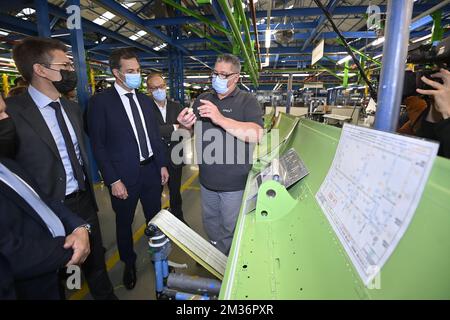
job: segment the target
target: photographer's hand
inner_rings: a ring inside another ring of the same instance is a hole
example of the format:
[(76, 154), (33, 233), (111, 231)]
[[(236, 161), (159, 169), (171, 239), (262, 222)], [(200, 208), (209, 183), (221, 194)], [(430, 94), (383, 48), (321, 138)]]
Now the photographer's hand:
[(442, 69), (437, 73), (432, 75), (433, 78), (439, 78), (443, 80), (443, 84), (431, 80), (425, 77), (422, 77), (421, 80), (436, 90), (429, 90), (417, 89), (417, 92), (424, 95), (433, 96), (434, 100), (434, 105), (437, 111), (441, 114), (444, 119), (450, 118), (450, 73), (447, 69)]

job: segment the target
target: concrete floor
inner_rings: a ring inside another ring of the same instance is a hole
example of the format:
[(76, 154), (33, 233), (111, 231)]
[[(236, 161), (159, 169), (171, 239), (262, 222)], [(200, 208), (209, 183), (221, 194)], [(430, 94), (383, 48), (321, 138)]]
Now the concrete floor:
[[(122, 300), (140, 300), (155, 299), (155, 288), (154, 271), (148, 251), (147, 237), (143, 233), (143, 228), (145, 221), (141, 205), (139, 203), (136, 213), (133, 225), (133, 229), (135, 240), (135, 250), (138, 256), (136, 267), (137, 267), (137, 282), (136, 287), (132, 290), (125, 289), (122, 282), (122, 276), (124, 268), (123, 264), (118, 258), (115, 230), (115, 214), (111, 208), (110, 197), (107, 190), (104, 186), (98, 185), (95, 191), (99, 208), (98, 212), (102, 234), (104, 247), (106, 248), (106, 260), (107, 266), (111, 280), (115, 289), (115, 294)], [(200, 191), (198, 179), (198, 168), (195, 166), (185, 166), (183, 169), (182, 186), (183, 210), (185, 219), (192, 229), (201, 235), (206, 238), (202, 225), (201, 216)], [(182, 264), (187, 264), (189, 268), (177, 270), (177, 272), (211, 278), (215, 278), (207, 270), (200, 266), (191, 258), (176, 246), (172, 242), (172, 251), (168, 260)], [(85, 284), (83, 284), (83, 288), (78, 291), (70, 292), (66, 295), (71, 299), (92, 299)], [(163, 207), (168, 206), (168, 191), (166, 186), (163, 191), (162, 202)]]

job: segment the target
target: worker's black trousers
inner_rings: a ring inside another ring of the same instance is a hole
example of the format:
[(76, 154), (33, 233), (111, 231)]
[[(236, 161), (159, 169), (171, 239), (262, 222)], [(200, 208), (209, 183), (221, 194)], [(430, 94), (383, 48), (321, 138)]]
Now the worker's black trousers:
[(169, 163), (168, 170), (169, 174), (168, 189), (169, 187), (170, 203), (171, 213), (181, 220), (184, 221), (183, 213), (182, 208), (181, 186), (182, 170), (183, 166), (176, 167)]

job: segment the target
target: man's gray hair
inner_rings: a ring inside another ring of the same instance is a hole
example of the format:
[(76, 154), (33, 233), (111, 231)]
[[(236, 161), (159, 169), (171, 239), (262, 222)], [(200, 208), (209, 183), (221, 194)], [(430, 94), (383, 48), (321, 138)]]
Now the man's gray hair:
[(224, 54), (217, 57), (216, 63), (223, 62), (232, 64), (234, 71), (235, 72), (240, 73), (241, 69), (241, 65), (239, 57), (236, 56), (231, 54)]

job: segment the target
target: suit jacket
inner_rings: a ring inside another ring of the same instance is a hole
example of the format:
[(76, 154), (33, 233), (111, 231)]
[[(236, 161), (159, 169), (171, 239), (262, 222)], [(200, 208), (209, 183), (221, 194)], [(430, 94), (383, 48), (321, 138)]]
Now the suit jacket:
[(171, 141), (171, 137), (174, 130), (173, 124), (178, 124), (177, 118), (179, 114), (183, 108), (180, 103), (173, 101), (167, 100), (166, 111), (166, 121), (164, 121), (163, 117), (158, 107), (152, 98), (151, 100), (152, 104), (152, 108), (154, 111), (155, 117), (158, 123), (161, 136), (164, 144), (167, 150), (166, 155), (172, 166), (178, 167), (182, 165), (176, 165), (172, 163), (171, 157), (171, 153), (173, 148), (183, 140), (181, 139), (178, 141)]
[[(7, 110), (6, 111), (12, 119), (14, 123), (16, 134), (16, 152), (14, 158), (20, 165), (36, 182), (42, 191), (48, 198), (63, 201), (65, 197), (66, 185), (66, 173), (54, 139), (40, 111), (27, 91), (23, 94), (6, 99)], [(93, 205), (97, 209), (91, 181), (91, 177), (83, 127), (81, 109), (78, 104), (61, 97), (61, 104), (71, 123), (76, 134), (84, 167), (84, 173), (87, 178), (87, 191), (92, 193)]]
[[(67, 264), (73, 253), (71, 249), (67, 250), (63, 248), (65, 237), (53, 237), (45, 223), (38, 214), (28, 203), (6, 184), (0, 181), (0, 251), (7, 260), (13, 274), (18, 299), (55, 299), (59, 298), (57, 270)], [(77, 227), (84, 224), (83, 220), (66, 208), (60, 201), (48, 200), (38, 187), (16, 163), (9, 159), (0, 158), (0, 162), (31, 186), (60, 219), (68, 235)]]
[(0, 251), (0, 300), (12, 300), (16, 298), (14, 286), (14, 278), (8, 261), (4, 255)]
[[(118, 92), (113, 86), (91, 97), (89, 102), (88, 113), (88, 127), (94, 155), (106, 185), (110, 185), (120, 179), (127, 186), (137, 184), (140, 170), (140, 165), (139, 148), (133, 130)], [(148, 135), (155, 160), (158, 167), (167, 167), (167, 161), (164, 148), (154, 114), (151, 108), (151, 101), (149, 97), (141, 93), (137, 93), (137, 98), (142, 110)]]

